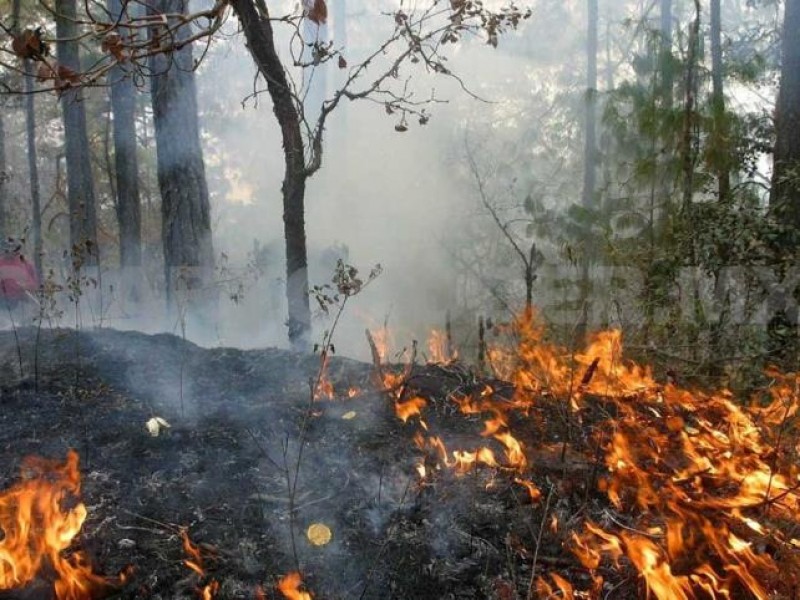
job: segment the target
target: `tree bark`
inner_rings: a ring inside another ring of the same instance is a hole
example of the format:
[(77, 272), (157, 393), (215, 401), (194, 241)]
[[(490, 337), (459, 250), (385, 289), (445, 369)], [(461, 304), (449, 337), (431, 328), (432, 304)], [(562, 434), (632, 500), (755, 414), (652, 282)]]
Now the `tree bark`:
[(774, 215), (793, 229), (796, 235), (800, 230), (800, 162), (800, 34), (800, 0), (786, 0), (782, 42), (782, 60), (780, 85), (776, 113), (776, 135), (770, 207)]
[(710, 25), (712, 64), (712, 107), (714, 123), (714, 159), (718, 184), (718, 193), (719, 201), (725, 203), (730, 202), (730, 162), (729, 157), (730, 145), (725, 108), (721, 34), (721, 11), (720, 0), (711, 0)]
[[(695, 150), (694, 130), (696, 97), (697, 61), (701, 15), (701, 9), (699, 0), (694, 0), (695, 16), (690, 27), (688, 38), (687, 62), (685, 76), (685, 82), (683, 116), (683, 129), (681, 143), (681, 160), (683, 180), (682, 208), (690, 230), (693, 226), (692, 210), (694, 189)], [(690, 232), (689, 239), (692, 249), (694, 245), (693, 236)], [(690, 264), (694, 265), (693, 252)]]
[(34, 75), (33, 63), (27, 59), (24, 63), (25, 74), (25, 110), (26, 128), (27, 158), (29, 173), (30, 190), (32, 203), (32, 229), (34, 264), (40, 277), (42, 276), (43, 243), (42, 236), (40, 190), (38, 168), (38, 156), (36, 144), (36, 119), (34, 99)]
[[(116, 210), (119, 228), (120, 250), (120, 264), (122, 268), (141, 266), (141, 210), (140, 203), (135, 115), (136, 105), (136, 90), (132, 79), (122, 66), (118, 64), (109, 73), (111, 104), (113, 115), (113, 129), (116, 189)], [(127, 20), (121, 0), (108, 0), (108, 8), (112, 20)]]
[(585, 106), (585, 136), (584, 159), (584, 178), (582, 199), (585, 207), (591, 207), (594, 203), (594, 196), (596, 185), (597, 154), (596, 149), (596, 106), (598, 78), (597, 73), (598, 31), (598, 0), (588, 0), (587, 45), (587, 72)]
[[(151, 58), (151, 88), (157, 155), (157, 172), (162, 201), (162, 232), (168, 305), (173, 309), (175, 285), (201, 293), (210, 284), (213, 261), (209, 198), (200, 137), (192, 45), (187, 45), (182, 48), (168, 53), (158, 53)], [(149, 5), (150, 15), (187, 13), (189, 0), (157, 0)], [(184, 26), (181, 35), (183, 40), (189, 33)], [(172, 37), (164, 43), (174, 43)]]
[(665, 108), (671, 108), (673, 103), (673, 85), (674, 81), (672, 65), (673, 23), (672, 0), (661, 0), (660, 7), (660, 55), (662, 83), (661, 89), (662, 101)]
[[(782, 40), (782, 59), (780, 84), (775, 119), (776, 137), (773, 159), (773, 172), (770, 199), (770, 212), (782, 228), (775, 247), (777, 263), (775, 267), (780, 279), (786, 278), (787, 268), (796, 266), (800, 253), (800, 160), (800, 34), (800, 0), (786, 0)], [(769, 361), (781, 363), (786, 369), (797, 370), (800, 356), (800, 343), (798, 327), (800, 323), (797, 307), (797, 290), (794, 298), (781, 298), (777, 293), (770, 298), (770, 310), (772, 317), (767, 326)]]
[[(63, 89), (60, 97), (64, 126), (70, 230), (70, 242), (77, 258), (86, 266), (97, 266), (98, 260), (96, 204), (82, 91), (79, 86)], [(56, 16), (57, 48), (58, 64), (76, 73), (81, 73), (79, 51), (75, 38), (77, 34), (76, 19), (76, 0), (56, 0), (55, 5)]]
[[(8, 226), (8, 181), (9, 177), (5, 146), (5, 121), (4, 116), (6, 113), (5, 99), (0, 107), (0, 243), (4, 242), (9, 235)], [(20, 0), (14, 0), (12, 7), (11, 25), (10, 29), (12, 33), (17, 34), (19, 30), (19, 22)]]
[[(582, 198), (584, 208), (592, 208), (595, 204), (596, 174), (597, 165), (596, 132), (596, 105), (598, 80), (597, 69), (598, 39), (598, 0), (587, 0), (587, 75), (585, 97), (585, 119), (584, 176)], [(590, 295), (589, 287), (590, 279), (589, 259), (590, 249), (587, 245), (581, 263), (580, 318), (575, 332), (576, 342), (581, 344), (587, 332), (588, 326)], [(591, 243), (587, 236), (586, 243)]]
[(8, 178), (5, 147), (5, 127), (3, 115), (6, 109), (0, 110), (0, 242), (5, 241), (8, 236), (7, 226), (8, 228), (6, 213), (7, 215), (8, 196), (7, 192), (8, 186), (7, 184)]
[(292, 346), (297, 349), (306, 349), (309, 343), (310, 325), (310, 311), (308, 291), (307, 257), (304, 212), (304, 198), (307, 175), (304, 157), (304, 145), (300, 125), (300, 118), (295, 100), (289, 87), (284, 67), (277, 53), (271, 23), (263, 5), (258, 12), (252, 0), (231, 0), (231, 4), (241, 23), (250, 52), (259, 70), (267, 82), (268, 91), (273, 102), (273, 110), (281, 130), (285, 163), (285, 172), (282, 187), (286, 252), (286, 289), (288, 305), (288, 334)]
[[(24, 102), (26, 133), (26, 143), (32, 211), (32, 230), (33, 254), (34, 264), (37, 272), (41, 277), (43, 252), (42, 241), (40, 196), (36, 141), (36, 131), (34, 93), (34, 69), (30, 60), (23, 60), (25, 98)], [(12, 31), (17, 35), (20, 30), (20, 10), (21, 4), (20, 0), (14, 0), (12, 7)]]

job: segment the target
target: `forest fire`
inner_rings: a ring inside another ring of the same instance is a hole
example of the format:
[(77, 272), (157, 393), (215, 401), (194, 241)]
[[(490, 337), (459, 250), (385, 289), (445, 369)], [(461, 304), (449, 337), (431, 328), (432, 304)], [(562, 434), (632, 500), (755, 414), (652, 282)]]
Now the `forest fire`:
[[(496, 347), (489, 351), (495, 373), (516, 384), (512, 401), (496, 397), (489, 385), (469, 396), (450, 396), (464, 415), (487, 414), (482, 435), (496, 440), (505, 449), (505, 460), (499, 462), (491, 448), (448, 451), (440, 436), (425, 436), (424, 401), (396, 399), (397, 416), (404, 421), (417, 414), (421, 428), (414, 438), (419, 449), (431, 449), (441, 465), (463, 474), (478, 466), (519, 472), (515, 481), (529, 490), (532, 501), (542, 498), (540, 490), (524, 474), (537, 467), (528, 463), (525, 449), (510, 429), (511, 412), (525, 417), (537, 404), (554, 399), (569, 407), (572, 419), (593, 432), (587, 460), (601, 460), (606, 472), (596, 480), (618, 517), (607, 511), (603, 525), (588, 520), (573, 532), (568, 547), (592, 576), (593, 588), (580, 594), (594, 598), (602, 585), (602, 565), (607, 562), (619, 569), (624, 560), (642, 576), (649, 595), (659, 598), (734, 597), (744, 589), (754, 598), (770, 598), (777, 574), (798, 578), (797, 550), (800, 541), (786, 534), (788, 524), (797, 525), (800, 506), (800, 476), (793, 460), (798, 448), (781, 448), (781, 435), (798, 409), (798, 377), (770, 372), (769, 404), (762, 406), (756, 398), (747, 409), (726, 390), (709, 393), (656, 382), (650, 369), (623, 359), (620, 331), (598, 332), (583, 352), (575, 353), (542, 342), (544, 330), (532, 317), (521, 317), (510, 329), (517, 344)], [(549, 583), (540, 578), (536, 585), (541, 597), (577, 597), (572, 585), (554, 572)], [(589, 414), (600, 407), (604, 416), (594, 420)], [(429, 472), (423, 465), (419, 473), (424, 478)]]
[(21, 466), (22, 479), (0, 495), (0, 590), (22, 588), (33, 583), (38, 579), (51, 584), (57, 600), (85, 600), (94, 594), (124, 582), (124, 575), (117, 580), (106, 579), (93, 571), (89, 558), (81, 550), (65, 555), (79, 533), (87, 515), (86, 507), (80, 500), (80, 479), (78, 454), (70, 450), (64, 463), (33, 457), (26, 458)]
[[(800, 55), (800, 0), (730, 2), (446, 0), (400, 2), (220, 0), (6, 0), (0, 25), (0, 286), (0, 600), (323, 598), (651, 599), (800, 600)], [(82, 486), (77, 453), (75, 447), (91, 468)]]
[[(625, 360), (619, 331), (598, 332), (582, 352), (572, 352), (543, 342), (543, 328), (525, 316), (508, 328), (510, 342), (488, 349), (497, 379), (474, 378), (474, 383), (438, 399), (417, 388), (411, 364), (395, 371), (388, 365), (372, 365), (383, 374), (378, 390), (389, 398), (394, 419), (413, 431), (410, 441), (425, 456), (414, 464), (420, 489), (442, 481), (444, 472), (469, 483), (468, 474), (486, 474), (475, 478), (490, 495), (503, 481), (526, 494), (528, 510), (542, 513), (541, 528), (560, 541), (571, 566), (542, 568), (530, 576), (530, 598), (601, 598), (620, 572), (636, 573), (644, 596), (665, 600), (675, 598), (774, 598), (800, 584), (800, 527), (800, 473), (796, 459), (799, 450), (788, 434), (798, 413), (798, 376), (769, 371), (770, 385), (746, 403), (727, 390), (710, 392), (659, 382), (652, 369)], [(124, 580), (112, 581), (95, 574), (83, 552), (66, 554), (87, 515), (79, 497), (78, 454), (70, 452), (64, 464), (40, 459), (25, 459), (22, 480), (0, 496), (0, 523), (5, 537), (0, 542), (0, 589), (21, 589), (38, 579), (50, 582), (59, 600), (85, 600)], [(221, 583), (208, 573), (200, 547), (181, 529), (185, 566), (197, 575), (194, 592), (202, 600), (220, 598)], [(480, 425), (472, 445), (463, 435), (456, 442), (435, 415), (445, 404), (447, 413)], [(579, 457), (587, 480), (581, 485), (540, 462), (557, 455)], [(298, 571), (280, 578), (275, 590), (288, 600), (310, 600)], [(555, 488), (560, 495), (583, 494), (585, 509), (574, 514), (547, 512)], [(557, 443), (558, 420), (540, 418), (561, 406), (577, 435)], [(252, 583), (248, 588), (251, 598), (265, 597), (263, 588)], [(445, 369), (459, 368), (448, 361)]]

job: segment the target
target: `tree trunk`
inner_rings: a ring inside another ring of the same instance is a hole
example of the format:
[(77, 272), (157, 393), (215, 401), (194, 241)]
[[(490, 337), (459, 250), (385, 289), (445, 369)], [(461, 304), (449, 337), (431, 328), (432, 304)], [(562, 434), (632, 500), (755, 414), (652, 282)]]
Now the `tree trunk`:
[[(35, 74), (31, 60), (23, 60), (25, 98), (24, 102), (26, 129), (26, 142), (32, 210), (32, 225), (33, 257), (36, 270), (40, 277), (43, 273), (42, 268), (43, 249), (42, 244), (41, 209), (36, 142), (36, 131), (34, 95), (34, 80)], [(18, 33), (20, 29), (19, 25), (20, 13), (20, 0), (14, 0), (12, 7), (12, 31)]]
[(268, 15), (257, 12), (252, 0), (231, 0), (231, 4), (239, 19), (246, 37), (249, 49), (259, 70), (266, 80), (275, 115), (281, 129), (285, 162), (285, 173), (282, 187), (287, 269), (288, 332), (291, 345), (297, 349), (304, 349), (308, 346), (310, 330), (310, 310), (308, 292), (307, 258), (304, 213), (304, 196), (307, 176), (304, 159), (304, 147), (297, 107), (287, 81), (286, 73), (276, 50), (272, 27)]
[[(684, 115), (681, 145), (681, 160), (683, 180), (682, 208), (689, 227), (693, 227), (692, 210), (694, 187), (695, 149), (694, 132), (697, 78), (697, 58), (699, 47), (699, 38), (701, 11), (699, 0), (694, 0), (695, 16), (690, 27), (688, 39), (687, 61), (685, 77), (684, 104), (683, 111)], [(693, 235), (689, 234), (689, 241), (693, 249), (694, 245)], [(694, 265), (693, 255), (690, 264)]]
[(598, 81), (597, 70), (598, 36), (598, 0), (588, 0), (587, 47), (587, 72), (585, 106), (585, 137), (584, 160), (584, 176), (582, 200), (585, 207), (593, 207), (596, 182), (597, 155), (596, 150), (596, 113), (597, 85)]
[[(84, 266), (94, 266), (98, 264), (97, 229), (96, 206), (85, 113), (81, 87), (63, 89), (60, 97), (64, 125), (65, 153), (67, 168), (68, 203), (70, 214), (70, 241), (73, 251)], [(78, 44), (74, 40), (77, 34), (76, 19), (76, 0), (56, 0), (55, 5), (56, 16), (57, 48), (58, 64), (77, 73), (81, 72)]]
[[(770, 211), (783, 229), (776, 248), (777, 262), (776, 269), (781, 280), (787, 277), (787, 268), (797, 264), (800, 241), (800, 37), (797, 33), (800, 29), (800, 0), (786, 0), (782, 42), (782, 60), (780, 85), (776, 110), (776, 137), (773, 161), (773, 172), (770, 199)], [(778, 361), (787, 369), (798, 369), (798, 317), (796, 289), (794, 298), (780, 298), (778, 294), (772, 294), (770, 310), (772, 317), (767, 327), (771, 362)]]
[(36, 120), (34, 98), (34, 69), (31, 60), (26, 60), (24, 64), (25, 74), (25, 113), (26, 125), (27, 159), (29, 171), (30, 190), (32, 203), (32, 230), (34, 261), (37, 272), (41, 278), (43, 273), (42, 268), (43, 250), (41, 216), (41, 208), (37, 150), (36, 143)]
[[(711, 164), (717, 178), (718, 201), (727, 205), (731, 200), (730, 175), (730, 143), (725, 104), (722, 55), (721, 22), (721, 0), (711, 0), (710, 11), (710, 33), (712, 64), (712, 90), (711, 103), (713, 123), (713, 133), (711, 141)], [(722, 342), (730, 307), (730, 296), (726, 291), (727, 279), (723, 270), (717, 268), (713, 269), (715, 306), (719, 308), (719, 316), (711, 325), (709, 344), (710, 350), (709, 375), (718, 376), (722, 374), (721, 363), (714, 360), (723, 354)], [(724, 248), (720, 248), (721, 265), (727, 265), (730, 259), (729, 252)]]
[(8, 178), (5, 147), (5, 126), (4, 121), (5, 107), (0, 107), (4, 109), (0, 111), (0, 242), (5, 241), (9, 235), (7, 222), (8, 202), (7, 184)]
[[(213, 252), (210, 219), (210, 204), (200, 138), (192, 46), (188, 44), (181, 49), (153, 56), (151, 60), (151, 87), (157, 155), (157, 172), (162, 201), (162, 233), (168, 306), (175, 309), (174, 292), (176, 285), (203, 297), (198, 299), (203, 304), (212, 299), (210, 292), (207, 298), (202, 290), (208, 290), (213, 266)], [(149, 13), (153, 15), (186, 13), (189, 0), (157, 0), (150, 4)], [(184, 27), (180, 34), (184, 39), (190, 32)], [(208, 307), (192, 305), (203, 313)], [(163, 43), (173, 43), (174, 39), (170, 38)]]
[[(120, 248), (120, 264), (123, 269), (141, 266), (141, 215), (138, 173), (137, 146), (135, 122), (136, 92), (132, 79), (118, 63), (109, 73), (111, 103), (113, 115), (113, 126), (116, 190), (116, 210), (119, 228)], [(127, 20), (127, 16), (122, 13), (122, 0), (108, 0), (108, 9), (113, 20)]]
[[(9, 211), (8, 204), (9, 197), (8, 192), (8, 183), (9, 177), (7, 161), (5, 149), (5, 121), (4, 116), (7, 110), (5, 99), (0, 106), (0, 243), (4, 242), (10, 234), (9, 230), (8, 215)], [(10, 29), (13, 34), (18, 34), (19, 24), (20, 0), (14, 0), (12, 7), (11, 25)]]
[(671, 108), (673, 103), (673, 85), (674, 79), (672, 65), (672, 48), (673, 38), (672, 31), (673, 27), (672, 0), (661, 0), (660, 7), (660, 56), (662, 83), (662, 101), (665, 108)]
[[(584, 176), (582, 198), (584, 208), (592, 208), (595, 204), (596, 175), (597, 163), (596, 136), (596, 107), (598, 76), (597, 71), (598, 36), (598, 0), (588, 0), (587, 7), (587, 75), (585, 97), (585, 121)], [(576, 330), (576, 342), (581, 343), (586, 334), (588, 326), (590, 296), (589, 285), (589, 261), (590, 249), (587, 244), (594, 244), (587, 235), (586, 243), (587, 247), (583, 254), (581, 263), (580, 318)]]
[(718, 182), (718, 195), (721, 202), (726, 203), (730, 201), (730, 162), (729, 158), (730, 146), (725, 109), (721, 33), (721, 11), (720, 0), (711, 0), (710, 28), (712, 63), (712, 107), (715, 133), (713, 145), (716, 171)]
[[(694, 0), (695, 16), (689, 29), (683, 110), (684, 116), (682, 137), (680, 149), (683, 180), (682, 207), (682, 234), (684, 241), (683, 253), (687, 263), (692, 269), (697, 265), (697, 254), (695, 234), (694, 202), (695, 162), (696, 158), (695, 127), (696, 115), (697, 63), (699, 47), (699, 36), (701, 21), (701, 11), (700, 0)], [(693, 360), (697, 360), (698, 346), (698, 332), (705, 318), (702, 308), (698, 273), (693, 269), (691, 277), (691, 287), (694, 321), (689, 330), (688, 344), (690, 356)]]
[[(648, 242), (647, 249), (649, 266), (644, 273), (643, 324), (643, 338), (645, 345), (649, 344), (659, 298), (664, 294), (659, 293), (668, 283), (656, 272), (656, 242), (659, 232), (669, 225), (665, 215), (669, 213), (669, 207), (672, 203), (672, 177), (668, 176), (671, 151), (674, 145), (674, 139), (669, 135), (654, 132), (650, 140), (653, 160), (656, 167), (651, 185), (649, 197)], [(674, 80), (672, 48), (673, 42), (673, 7), (672, 0), (659, 0), (660, 21), (658, 51), (658, 68), (654, 76), (658, 78), (653, 83), (653, 109), (660, 109), (662, 122), (672, 118), (670, 114), (673, 108)]]
[(776, 112), (776, 136), (770, 207), (773, 213), (794, 230), (795, 234), (800, 231), (800, 177), (797, 172), (800, 167), (800, 34), (800, 0), (786, 0), (782, 42), (782, 61), (780, 86)]

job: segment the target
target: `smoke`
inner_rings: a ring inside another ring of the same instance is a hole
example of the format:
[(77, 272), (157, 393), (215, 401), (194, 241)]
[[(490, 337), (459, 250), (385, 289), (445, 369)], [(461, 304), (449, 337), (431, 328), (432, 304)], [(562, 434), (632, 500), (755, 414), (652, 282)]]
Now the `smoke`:
[[(383, 274), (353, 301), (338, 329), (337, 343), (340, 353), (365, 358), (368, 351), (362, 331), (388, 321), (403, 345), (425, 337), (430, 327), (443, 327), (446, 312), (456, 308), (457, 270), (449, 250), (453, 242), (469, 243), (462, 220), (476, 213), (475, 195), (461, 168), (464, 133), (476, 121), (491, 123), (500, 113), (513, 120), (531, 87), (518, 75), (526, 69), (522, 34), (509, 34), (509, 50), (484, 47), (481, 40), (469, 41), (455, 51), (451, 66), (480, 100), (463, 91), (459, 81), (414, 70), (400, 76), (412, 75), (417, 96), (442, 100), (431, 105), (432, 119), (423, 126), (410, 118), (407, 132), (395, 131), (400, 115), (387, 115), (382, 105), (369, 102), (344, 102), (328, 123), (323, 168), (307, 183), (306, 212), (310, 285), (329, 283), (338, 257), (359, 268), (364, 275), (376, 264), (383, 266)], [(226, 255), (232, 270), (244, 273), (243, 264), (258, 262), (259, 278), (245, 282), (244, 293), (233, 306), (223, 299), (220, 335), (223, 344), (250, 347), (285, 343), (285, 318), (282, 204), (280, 192), (283, 169), (280, 136), (269, 99), (240, 36), (215, 44), (198, 73), (199, 100), (211, 191), (215, 251)], [(347, 57), (353, 61), (378, 46), (395, 24), (376, 9), (349, 21)], [(333, 63), (325, 67), (329, 97), (341, 76)], [(330, 323), (319, 319), (314, 323), (317, 337)], [(291, 73), (298, 82), (301, 76), (297, 70)], [(494, 133), (508, 136), (509, 128)]]
[[(394, 130), (403, 117), (374, 102), (343, 102), (327, 123), (323, 167), (307, 185), (306, 214), (310, 285), (329, 283), (338, 258), (358, 267), (364, 275), (378, 263), (384, 273), (355, 299), (342, 318), (335, 341), (338, 353), (363, 358), (368, 356), (363, 330), (389, 324), (400, 347), (425, 338), (432, 327), (443, 327), (447, 311), (458, 311), (464, 295), (463, 266), (454, 261), (452, 247), (474, 245), (474, 222), (481, 212), (473, 182), (464, 169), (464, 139), (487, 141), (481, 163), (509, 160), (516, 167), (499, 176), (510, 180), (525, 172), (529, 156), (519, 150), (534, 141), (524, 135), (537, 113), (531, 110), (531, 97), (553, 97), (553, 93), (536, 84), (531, 68), (557, 69), (562, 62), (531, 30), (552, 30), (560, 19), (574, 20), (573, 9), (556, 4), (540, 24), (526, 23), (520, 31), (503, 36), (496, 50), (479, 38), (465, 40), (448, 50), (448, 66), (461, 80), (425, 72), (421, 66), (400, 70), (398, 86), (408, 79), (417, 99), (434, 98), (426, 125), (409, 115), (405, 132)], [(200, 345), (227, 345), (247, 348), (286, 344), (285, 270), (281, 189), (284, 166), (280, 134), (269, 97), (233, 18), (225, 30), (214, 38), (207, 52), (197, 44), (194, 57), (204, 57), (196, 75), (202, 141), (211, 200), (213, 237), (220, 299), (215, 318), (202, 321), (179, 314), (165, 315), (160, 258), (152, 254), (158, 245), (157, 190), (153, 165), (142, 159), (144, 215), (148, 230), (145, 273), (122, 274), (111, 265), (102, 277), (100, 298), (86, 285), (83, 323), (149, 332), (166, 331), (183, 335)], [(396, 3), (363, 4), (350, 1), (344, 19), (347, 32), (343, 54), (352, 66), (374, 51), (396, 26), (390, 14)], [(333, 61), (305, 80), (327, 83), (327, 98), (345, 75)], [(290, 63), (289, 48), (297, 49), (289, 28), (276, 23), (283, 58)], [(335, 0), (329, 1), (330, 35), (342, 29)], [(116, 249), (104, 236), (101, 243), (105, 264), (112, 263)], [(331, 325), (329, 317), (314, 320), (314, 341)], [(556, 52), (563, 55), (573, 36), (559, 35)], [(113, 230), (113, 211), (105, 211), (104, 230)], [(59, 323), (69, 325), (74, 311), (67, 307)], [(304, 75), (296, 68), (289, 73), (299, 85)], [(567, 71), (568, 81), (581, 67), (573, 64)], [(145, 106), (150, 95), (145, 86), (140, 92)], [(50, 249), (48, 263), (55, 263), (59, 254)], [(91, 91), (91, 102), (99, 101), (102, 91)], [(479, 221), (480, 227), (493, 228), (491, 221)], [(288, 1), (277, 9), (294, 10)], [(309, 98), (322, 96), (317, 88)], [(143, 139), (153, 133), (142, 129)]]

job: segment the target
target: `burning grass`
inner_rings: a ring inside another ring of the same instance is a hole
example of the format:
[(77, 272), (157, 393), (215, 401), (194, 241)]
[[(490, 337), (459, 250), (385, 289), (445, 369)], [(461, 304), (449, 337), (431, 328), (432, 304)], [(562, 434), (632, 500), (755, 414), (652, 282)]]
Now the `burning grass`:
[[(453, 360), (449, 342), (439, 335), (429, 346), (448, 350), (430, 354), (436, 364), (390, 367), (380, 361), (389, 351), (373, 339), (373, 368), (326, 357), (309, 422), (297, 412), (302, 393), (292, 382), (313, 380), (313, 360), (298, 368), (297, 358), (191, 350), (186, 372), (197, 375), (205, 395), (229, 397), (232, 389), (243, 390), (235, 410), (219, 405), (191, 424), (179, 414), (165, 414), (175, 425), (162, 441), (141, 436), (130, 450), (159, 446), (164, 462), (176, 451), (183, 465), (182, 503), (170, 516), (176, 526), (158, 528), (185, 555), (177, 563), (191, 575), (182, 592), (198, 598), (261, 598), (274, 591), (289, 599), (309, 600), (304, 578), (319, 598), (437, 598), (448, 594), (495, 598), (795, 598), (800, 587), (800, 472), (797, 465), (798, 376), (768, 371), (768, 384), (754, 398), (737, 398), (728, 390), (704, 391), (659, 381), (650, 368), (625, 360), (620, 332), (601, 332), (578, 354), (543, 342), (544, 328), (523, 315), (487, 353), (493, 376), (482, 375)], [(38, 577), (52, 581), (59, 598), (99, 598), (110, 583), (93, 572), (84, 553), (67, 551), (86, 517), (84, 505), (62, 499), (78, 496), (77, 455), (68, 454), (67, 466), (33, 460), (35, 475), (10, 488), (3, 498), (14, 498), (20, 485), (46, 485), (50, 517), (57, 533), (54, 543), (39, 529), (19, 543), (20, 526), (8, 526), (8, 508), (0, 512), (6, 537), (0, 543), (0, 589), (18, 588)], [(332, 525), (326, 545), (295, 540), (303, 574), (292, 568), (285, 494), (280, 455), (288, 465), (298, 427), (307, 427), (307, 446), (293, 519), (304, 526), (320, 521)], [(206, 450), (211, 432), (227, 425), (233, 450), (214, 456), (212, 447), (199, 463), (228, 465), (211, 479), (215, 492), (196, 507), (211, 482), (184, 454)], [(263, 400), (256, 381), (238, 381), (267, 359), (296, 366), (272, 365), (285, 379), (270, 381), (273, 402)], [(142, 566), (159, 569), (152, 556), (139, 556), (134, 576), (114, 582), (131, 598), (152, 596), (153, 586), (142, 582)], [(204, 539), (229, 545), (209, 568), (199, 546), (189, 539), (184, 525), (196, 521), (199, 510)], [(212, 526), (206, 515), (213, 504), (223, 502), (227, 530)], [(144, 504), (147, 519), (168, 520), (158, 510), (159, 491)], [(212, 385), (207, 371), (219, 359), (232, 371)], [(85, 583), (70, 595), (59, 595), (59, 581), (68, 577)], [(8, 549), (37, 547), (38, 558), (29, 562), (19, 550), (9, 559)], [(224, 566), (236, 565), (243, 584), (232, 588)], [(245, 520), (234, 515), (236, 504), (257, 508)], [(268, 528), (260, 541), (241, 546), (259, 526)], [(81, 361), (104, 371), (100, 352)], [(245, 494), (241, 484), (241, 473), (251, 474)]]
[(63, 463), (35, 457), (27, 457), (22, 463), (22, 479), (0, 495), (0, 590), (23, 588), (39, 579), (50, 581), (58, 600), (82, 600), (95, 597), (124, 582), (124, 577), (107, 579), (95, 573), (86, 555), (78, 550), (68, 553), (86, 518), (87, 509), (80, 499), (80, 477), (77, 452), (70, 452)]

